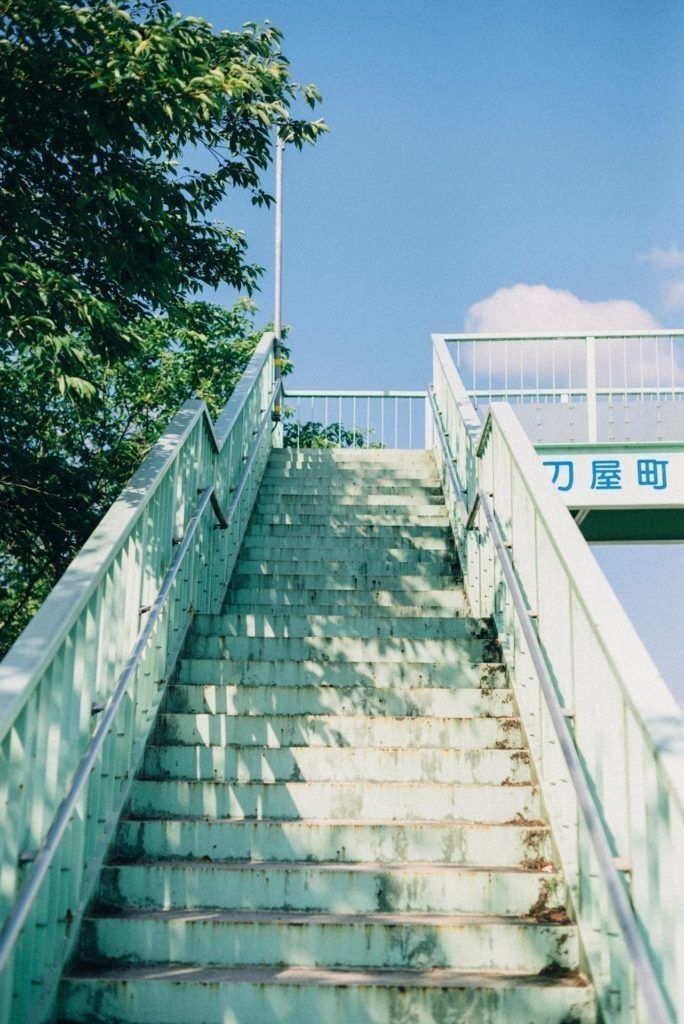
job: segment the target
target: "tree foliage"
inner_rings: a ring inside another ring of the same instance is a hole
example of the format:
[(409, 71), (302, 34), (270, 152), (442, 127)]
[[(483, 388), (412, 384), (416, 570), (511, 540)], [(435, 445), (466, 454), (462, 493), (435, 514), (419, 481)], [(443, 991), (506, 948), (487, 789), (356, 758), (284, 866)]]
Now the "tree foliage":
[(230, 311), (198, 300), (201, 288), (226, 284), (250, 296), (262, 271), (249, 260), (243, 233), (215, 219), (218, 205), (234, 189), (246, 191), (257, 206), (272, 202), (261, 180), (272, 158), (274, 132), (297, 147), (316, 140), (325, 125), (296, 115), (298, 103), (313, 109), (320, 98), (315, 87), (294, 83), (277, 28), (248, 23), (240, 31), (216, 33), (206, 20), (175, 15), (166, 0), (0, 0), (0, 497), (0, 655), (23, 628), (178, 407), (191, 395), (203, 397), (214, 415), (224, 405), (258, 340), (247, 298)]
[(0, 654), (6, 650), (40, 604), (173, 415), (188, 397), (202, 397), (215, 417), (230, 396), (260, 337), (253, 324), (251, 302), (244, 300), (231, 310), (199, 302), (179, 306), (172, 315), (148, 319), (141, 330), (138, 348), (112, 365), (95, 353), (87, 353), (85, 367), (97, 390), (97, 399), (85, 400), (70, 392), (41, 394), (33, 385), (25, 357), (0, 365), (0, 472)]
[[(337, 448), (380, 448), (385, 446), (378, 442), (369, 443), (367, 432), (359, 429), (350, 429), (341, 422), (336, 422), (326, 425), (320, 422), (312, 421), (301, 423), (288, 418), (288, 410), (286, 410), (283, 434), (283, 443), (285, 447), (326, 449)], [(289, 416), (293, 415), (290, 409)]]
[(211, 218), (217, 206), (231, 187), (247, 190), (256, 204), (270, 203), (260, 178), (270, 161), (274, 128), (296, 146), (315, 140), (325, 125), (292, 116), (298, 96), (313, 108), (319, 98), (316, 88), (293, 83), (277, 28), (247, 24), (241, 31), (215, 33), (207, 21), (174, 15), (168, 3), (151, 0), (0, 0), (0, 352), (6, 359), (21, 352), (21, 365), (44, 385), (93, 394), (89, 353), (118, 358), (143, 341), (145, 318), (195, 294), (203, 286), (225, 283), (250, 294), (261, 271), (249, 261), (242, 233)]

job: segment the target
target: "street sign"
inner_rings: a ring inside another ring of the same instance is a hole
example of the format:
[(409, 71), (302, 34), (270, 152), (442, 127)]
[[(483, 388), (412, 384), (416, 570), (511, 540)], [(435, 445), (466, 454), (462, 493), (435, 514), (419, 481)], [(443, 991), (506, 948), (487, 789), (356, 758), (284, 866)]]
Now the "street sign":
[(592, 451), (572, 449), (537, 449), (552, 482), (569, 507), (584, 508), (684, 507), (684, 450), (675, 451), (661, 447), (630, 449), (623, 449), (613, 446), (596, 446)]

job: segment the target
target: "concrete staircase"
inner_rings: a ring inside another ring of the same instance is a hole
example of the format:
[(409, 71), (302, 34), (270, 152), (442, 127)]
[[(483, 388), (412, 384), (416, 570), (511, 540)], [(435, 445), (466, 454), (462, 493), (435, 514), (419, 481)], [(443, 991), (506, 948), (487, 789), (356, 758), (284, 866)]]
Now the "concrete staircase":
[(222, 614), (197, 617), (177, 679), (170, 688), (90, 914), (82, 925), (79, 957), (62, 980), (59, 1015), (67, 1022), (159, 1024), (456, 1024), (584, 1024), (597, 1019), (593, 990), (581, 973), (577, 930), (571, 921), (513, 700), (490, 623), (469, 617), (434, 464), (426, 451), (273, 451)]

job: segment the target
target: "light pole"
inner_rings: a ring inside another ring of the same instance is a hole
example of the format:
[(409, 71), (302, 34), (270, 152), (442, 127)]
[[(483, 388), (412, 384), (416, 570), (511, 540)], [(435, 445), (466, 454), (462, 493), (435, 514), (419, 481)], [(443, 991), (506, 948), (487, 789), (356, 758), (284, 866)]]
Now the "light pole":
[[(285, 143), (282, 137), (276, 131), (275, 150), (275, 233), (274, 286), (274, 358), (276, 387), (282, 376), (282, 359), (281, 342), (282, 320), (282, 210), (283, 188), (283, 159)], [(281, 417), (281, 396), (280, 391), (274, 405), (273, 416), (274, 420), (279, 421)]]

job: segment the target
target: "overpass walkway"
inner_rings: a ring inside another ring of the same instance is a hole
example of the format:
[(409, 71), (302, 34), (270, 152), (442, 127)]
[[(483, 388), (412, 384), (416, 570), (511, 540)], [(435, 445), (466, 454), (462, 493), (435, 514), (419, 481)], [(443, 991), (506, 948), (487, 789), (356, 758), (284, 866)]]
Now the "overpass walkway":
[[(291, 392), (283, 399), (271, 335), (265, 335), (223, 415), (213, 424), (201, 402), (187, 402), (0, 666), (0, 1022), (264, 1024), (329, 1019), (339, 1024), (455, 1024), (459, 1022), (671, 1024), (684, 1020), (684, 719), (581, 536), (592, 522), (619, 540), (636, 527), (621, 512), (669, 513), (656, 529), (676, 539), (679, 525), (677, 418), (684, 406), (679, 389), (641, 381), (640, 437), (627, 436), (615, 409), (632, 401), (627, 379), (604, 392), (600, 343), (579, 337), (587, 367), (582, 387), (558, 382), (559, 366), (542, 352), (533, 386), (511, 385), (507, 353), (486, 338), (488, 387), (480, 387), (472, 359), (480, 339), (438, 336), (433, 342), (433, 380), (427, 392)], [(581, 473), (596, 462), (625, 488), (584, 485)], [(289, 448), (274, 410), (289, 405)]]

